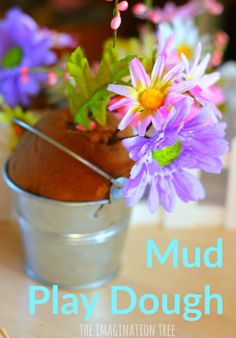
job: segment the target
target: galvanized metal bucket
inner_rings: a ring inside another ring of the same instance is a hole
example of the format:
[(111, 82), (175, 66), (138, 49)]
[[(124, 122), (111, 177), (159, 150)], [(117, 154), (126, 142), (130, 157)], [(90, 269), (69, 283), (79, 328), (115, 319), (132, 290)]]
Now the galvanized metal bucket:
[(111, 203), (107, 200), (79, 203), (62, 202), (48, 199), (26, 192), (13, 183), (8, 175), (6, 163), (3, 174), (4, 180), (11, 190), (17, 218), (21, 231), (25, 252), (25, 269), (28, 275), (40, 282), (48, 284), (57, 284), (62, 287), (71, 289), (76, 288), (90, 288), (97, 287), (107, 282), (118, 272), (120, 265), (120, 260), (130, 216), (130, 209), (126, 208), (123, 200), (115, 201)]

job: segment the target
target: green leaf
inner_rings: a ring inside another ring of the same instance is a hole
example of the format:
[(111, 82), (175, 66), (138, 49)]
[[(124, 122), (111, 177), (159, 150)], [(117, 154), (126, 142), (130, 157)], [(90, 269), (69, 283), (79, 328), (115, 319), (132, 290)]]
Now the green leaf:
[(128, 56), (121, 60), (120, 60), (117, 52), (110, 44), (104, 52), (99, 68), (96, 75), (92, 77), (88, 61), (80, 48), (77, 48), (75, 52), (71, 56), (68, 63), (68, 71), (73, 80), (68, 87), (67, 94), (68, 92), (69, 103), (70, 109), (74, 117), (75, 122), (80, 124), (87, 128), (89, 127), (89, 114), (91, 113), (96, 122), (103, 125), (106, 125), (107, 109), (107, 105), (112, 94), (106, 89), (110, 83), (121, 83), (123, 78), (129, 74), (129, 62), (132, 60), (133, 56)]
[(182, 146), (181, 141), (178, 140), (176, 143), (170, 146), (167, 146), (162, 149), (158, 150), (152, 150), (152, 156), (155, 161), (162, 167), (168, 166), (169, 165), (175, 161), (180, 155), (182, 150)]
[(109, 102), (110, 96), (106, 95), (106, 90), (100, 90), (94, 95), (90, 101), (90, 105), (92, 113), (96, 121), (100, 124), (104, 126), (106, 125), (107, 115), (107, 106)]
[(23, 111), (23, 110), (20, 106), (11, 107), (7, 104), (1, 96), (0, 97), (0, 123), (7, 123), (11, 127), (11, 131), (9, 143), (10, 148), (14, 148), (18, 141), (19, 137), (14, 126), (16, 125), (12, 122), (13, 118), (16, 118), (25, 122), (29, 124), (30, 125), (34, 125), (41, 117), (41, 115), (31, 111)]
[(88, 117), (88, 111), (87, 107), (82, 107), (79, 112), (79, 114), (76, 114), (75, 117), (75, 122), (80, 125), (83, 126), (88, 129), (90, 128), (90, 119)]
[(79, 47), (72, 53), (70, 57), (67, 65), (69, 74), (74, 78), (78, 87), (82, 96), (89, 98), (90, 88), (90, 84), (92, 80), (92, 78), (88, 61), (84, 54), (84, 53), (80, 47)]
[(74, 117), (74, 122), (83, 126), (88, 129), (90, 126), (90, 121), (88, 117), (88, 112), (89, 114), (88, 108), (85, 106), (80, 107), (80, 104), (79, 95), (70, 95), (70, 92), (74, 93), (72, 87), (68, 87), (69, 101), (69, 106), (72, 113), (73, 111)]
[(13, 47), (7, 51), (2, 60), (2, 67), (6, 69), (9, 68), (13, 68), (17, 66), (21, 63), (23, 56), (23, 51), (20, 47), (14, 46), (16, 47)]
[(7, 117), (6, 114), (3, 113), (5, 112), (0, 112), (0, 123), (8, 123), (9, 121), (8, 115)]

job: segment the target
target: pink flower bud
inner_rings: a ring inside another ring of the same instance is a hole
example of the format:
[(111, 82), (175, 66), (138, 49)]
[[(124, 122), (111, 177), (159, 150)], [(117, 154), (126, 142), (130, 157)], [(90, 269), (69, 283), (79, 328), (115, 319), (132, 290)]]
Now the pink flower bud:
[(223, 10), (224, 10), (224, 6), (216, 0), (206, 0), (205, 3), (206, 8), (210, 13), (214, 15), (218, 15), (222, 14)]
[(21, 81), (24, 85), (25, 84), (28, 82), (29, 78), (29, 68), (27, 67), (23, 67), (20, 69), (21, 77)]
[(224, 48), (225, 46), (228, 42), (229, 38), (227, 34), (225, 32), (221, 31), (219, 32), (215, 35), (214, 42), (216, 46), (220, 48)]
[(90, 128), (91, 130), (95, 130), (97, 125), (96, 124), (94, 121), (91, 121)]
[(212, 58), (211, 62), (212, 66), (216, 67), (220, 66), (220, 65), (222, 62), (223, 56), (223, 52), (218, 50), (216, 51), (212, 54)]
[(118, 10), (121, 11), (126, 11), (127, 10), (129, 5), (127, 1), (121, 1), (118, 5)]
[(160, 16), (158, 11), (152, 10), (148, 13), (148, 17), (151, 22), (155, 24), (158, 24), (160, 21)]
[(133, 11), (134, 15), (138, 16), (143, 15), (147, 12), (148, 9), (146, 5), (142, 3), (138, 3), (133, 6)]
[(49, 86), (53, 86), (56, 85), (58, 80), (57, 75), (54, 71), (49, 71), (47, 75), (48, 76), (47, 81), (47, 82)]
[(118, 14), (114, 17), (113, 18), (111, 22), (111, 29), (116, 30), (120, 27), (121, 23), (121, 17), (119, 11)]
[(69, 73), (67, 72), (66, 71), (63, 75), (63, 79), (67, 81), (71, 80), (71, 77)]
[(77, 125), (75, 126), (76, 130), (81, 131), (86, 131), (86, 128), (80, 125)]
[(77, 125), (75, 126), (76, 130), (80, 131), (84, 131), (84, 132), (88, 130), (95, 130), (97, 125), (96, 124), (93, 120), (92, 122), (91, 120), (89, 129), (87, 129), (83, 126), (81, 125)]

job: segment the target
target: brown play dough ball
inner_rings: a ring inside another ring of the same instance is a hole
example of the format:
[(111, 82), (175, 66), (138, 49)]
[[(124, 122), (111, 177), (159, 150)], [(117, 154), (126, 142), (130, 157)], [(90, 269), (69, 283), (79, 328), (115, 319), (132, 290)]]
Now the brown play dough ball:
[[(110, 183), (105, 179), (71, 157), (38, 137), (29, 132), (25, 132), (19, 142), (11, 157), (9, 164), (9, 175), (13, 182), (23, 189), (34, 194), (56, 200), (65, 201), (93, 201), (109, 198)], [(72, 121), (72, 117), (67, 110), (55, 110), (44, 114), (43, 118), (36, 124), (36, 128), (42, 131), (65, 146), (83, 157), (115, 177), (123, 176), (128, 177), (133, 163), (129, 158), (127, 152), (120, 141), (113, 143), (112, 138), (119, 122), (113, 115), (109, 114), (107, 126), (103, 127), (99, 126), (93, 131), (77, 131)], [(129, 129), (118, 133), (118, 137), (130, 136), (132, 132)]]

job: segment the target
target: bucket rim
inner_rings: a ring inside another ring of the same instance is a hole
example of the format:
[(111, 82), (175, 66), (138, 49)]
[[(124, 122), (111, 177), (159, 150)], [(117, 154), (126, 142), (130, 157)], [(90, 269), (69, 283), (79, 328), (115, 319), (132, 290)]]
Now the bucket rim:
[(94, 201), (80, 202), (65, 201), (55, 200), (49, 198), (34, 194), (23, 189), (16, 184), (12, 181), (8, 174), (8, 169), (10, 158), (5, 161), (2, 172), (3, 179), (7, 186), (13, 191), (19, 194), (21, 194), (29, 198), (30, 198), (41, 201), (45, 203), (49, 203), (55, 205), (73, 207), (95, 206), (99, 206), (109, 204), (112, 202), (108, 199)]

